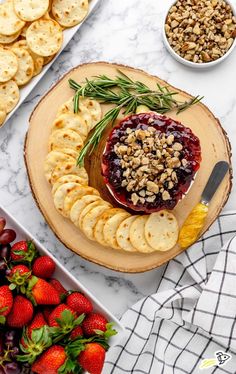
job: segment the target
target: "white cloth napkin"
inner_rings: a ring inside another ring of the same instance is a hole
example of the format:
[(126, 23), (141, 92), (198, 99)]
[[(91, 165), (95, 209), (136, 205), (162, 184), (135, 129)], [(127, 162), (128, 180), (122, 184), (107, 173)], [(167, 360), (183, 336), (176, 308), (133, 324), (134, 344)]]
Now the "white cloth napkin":
[(221, 214), (218, 219), (201, 240), (166, 265), (162, 278), (156, 293), (143, 299), (127, 311), (121, 320), (126, 328), (127, 333), (122, 342), (108, 352), (107, 359), (103, 373), (108, 374), (134, 373), (153, 374), (208, 373), (206, 374), (221, 373), (236, 374), (236, 236), (236, 212)]

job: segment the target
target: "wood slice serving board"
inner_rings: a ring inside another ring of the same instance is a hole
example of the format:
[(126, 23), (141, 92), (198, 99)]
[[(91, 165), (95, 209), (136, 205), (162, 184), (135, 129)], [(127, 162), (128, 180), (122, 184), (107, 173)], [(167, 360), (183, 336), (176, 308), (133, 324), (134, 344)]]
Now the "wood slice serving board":
[[(117, 74), (117, 67), (133, 79), (141, 81), (154, 89), (157, 82), (161, 85), (167, 85), (167, 83), (156, 77), (139, 70), (124, 66), (102, 62), (97, 63), (84, 64), (75, 68), (65, 75), (41, 100), (31, 115), (29, 128), (25, 143), (25, 159), (32, 192), (39, 207), (49, 225), (56, 235), (65, 246), (86, 259), (114, 270), (133, 273), (146, 271), (160, 266), (180, 253), (182, 249), (177, 246), (167, 252), (156, 252), (149, 254), (128, 253), (102, 246), (87, 239), (79, 229), (75, 227), (71, 221), (62, 217), (55, 209), (51, 193), (51, 187), (47, 182), (44, 176), (44, 161), (48, 151), (48, 141), (52, 123), (55, 118), (58, 108), (73, 95), (73, 91), (69, 88), (68, 79), (71, 78), (81, 83), (87, 78), (91, 78), (96, 75), (103, 74), (113, 77)], [(204, 104), (198, 104), (178, 115), (174, 112), (168, 113), (170, 117), (178, 120), (190, 128), (200, 138), (202, 150), (202, 161), (200, 169), (192, 186), (186, 197), (179, 202), (174, 211), (180, 226), (200, 198), (202, 191), (215, 164), (219, 160), (230, 162), (231, 154), (229, 141), (219, 122)], [(115, 207), (117, 204), (109, 193), (102, 179), (100, 162), (106, 139), (110, 129), (107, 129), (100, 144), (91, 156), (86, 161), (86, 167), (90, 179), (89, 184), (98, 189), (104, 199), (110, 201)], [(228, 199), (231, 188), (231, 173), (228, 173), (213, 199), (211, 203), (207, 220), (203, 232), (207, 230), (217, 217)], [(180, 100), (188, 100), (191, 96), (173, 87), (169, 87), (177, 92)], [(108, 110), (109, 105), (103, 105), (103, 114)]]

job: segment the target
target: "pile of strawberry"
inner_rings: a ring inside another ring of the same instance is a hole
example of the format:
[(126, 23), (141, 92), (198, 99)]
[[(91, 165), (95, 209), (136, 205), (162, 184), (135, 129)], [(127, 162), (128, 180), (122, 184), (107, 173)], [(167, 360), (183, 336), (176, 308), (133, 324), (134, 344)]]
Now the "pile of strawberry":
[[(40, 256), (32, 241), (21, 241), (12, 245), (8, 244), (10, 254), (5, 258), (6, 270), (5, 275), (0, 275), (0, 373), (18, 374), (27, 370), (39, 374), (80, 374), (85, 370), (92, 374), (101, 374), (105, 358), (105, 354), (109, 347), (108, 342), (109, 338), (117, 333), (103, 315), (94, 311), (91, 301), (81, 293), (76, 291), (67, 291), (58, 279), (53, 278), (55, 263), (50, 256)], [(3, 345), (7, 335), (13, 334), (18, 343), (14, 350), (10, 343)], [(0, 237), (0, 251), (6, 244), (2, 242)]]

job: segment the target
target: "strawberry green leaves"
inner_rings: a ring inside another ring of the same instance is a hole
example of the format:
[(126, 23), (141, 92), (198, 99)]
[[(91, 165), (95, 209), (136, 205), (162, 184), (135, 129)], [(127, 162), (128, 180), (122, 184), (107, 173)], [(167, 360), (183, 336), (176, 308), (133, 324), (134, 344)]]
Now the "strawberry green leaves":
[(19, 355), (17, 356), (17, 360), (21, 362), (27, 362), (31, 364), (36, 360), (36, 359), (44, 350), (52, 345), (52, 341), (50, 329), (48, 326), (43, 326), (42, 328), (33, 330), (30, 338), (29, 336), (26, 329), (23, 330), (23, 334), (20, 345), (21, 351), (25, 354)]

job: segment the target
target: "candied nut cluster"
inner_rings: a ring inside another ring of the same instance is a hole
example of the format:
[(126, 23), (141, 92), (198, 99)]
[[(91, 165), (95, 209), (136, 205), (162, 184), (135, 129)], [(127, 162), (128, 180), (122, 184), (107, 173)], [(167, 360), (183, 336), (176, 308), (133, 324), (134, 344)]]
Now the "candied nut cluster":
[(172, 6), (166, 19), (165, 30), (169, 44), (178, 55), (189, 61), (196, 63), (207, 63), (218, 59), (224, 55), (231, 47), (236, 36), (236, 18), (233, 13), (231, 6), (225, 0), (179, 0)]
[(127, 191), (131, 193), (131, 199), (134, 205), (154, 202), (159, 193), (163, 201), (171, 200), (170, 192), (178, 182), (176, 170), (181, 167), (186, 167), (188, 163), (182, 154), (183, 147), (181, 143), (176, 141), (173, 133), (167, 136), (150, 125), (146, 130), (140, 129), (135, 129), (127, 128), (125, 135), (121, 137), (120, 141), (115, 145), (114, 150), (120, 161), (122, 172), (122, 185)]

